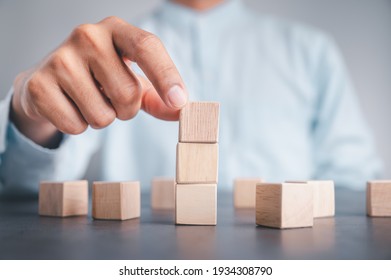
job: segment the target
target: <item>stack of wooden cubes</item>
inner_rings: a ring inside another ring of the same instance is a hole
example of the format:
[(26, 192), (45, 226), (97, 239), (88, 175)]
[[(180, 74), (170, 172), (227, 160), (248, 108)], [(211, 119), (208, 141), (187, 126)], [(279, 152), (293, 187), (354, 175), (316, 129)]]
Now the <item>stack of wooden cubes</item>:
[(179, 126), (179, 142), (177, 146), (176, 179), (176, 224), (203, 225), (216, 225), (217, 201), (218, 163), (218, 142), (219, 120), (219, 104), (214, 102), (190, 102), (186, 107), (181, 110)]

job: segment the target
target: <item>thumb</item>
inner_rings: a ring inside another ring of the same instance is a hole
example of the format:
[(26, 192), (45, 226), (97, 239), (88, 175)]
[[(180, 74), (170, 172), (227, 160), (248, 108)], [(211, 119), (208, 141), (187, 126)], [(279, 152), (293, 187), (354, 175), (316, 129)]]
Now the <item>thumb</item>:
[(142, 76), (137, 75), (139, 80), (142, 87), (142, 95), (143, 93), (141, 108), (143, 110), (147, 113), (157, 118), (162, 120), (173, 121), (177, 121), (179, 118), (180, 109), (175, 109), (171, 107), (167, 106), (149, 80)]

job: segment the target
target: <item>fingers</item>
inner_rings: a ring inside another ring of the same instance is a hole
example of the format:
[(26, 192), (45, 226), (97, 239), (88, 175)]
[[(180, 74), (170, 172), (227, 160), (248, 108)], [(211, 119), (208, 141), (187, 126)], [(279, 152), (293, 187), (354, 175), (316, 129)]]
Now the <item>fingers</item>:
[(83, 64), (80, 59), (77, 59), (77, 55), (71, 50), (64, 49), (57, 50), (56, 57), (53, 57), (51, 65), (53, 69), (58, 75), (57, 81), (68, 97), (70, 97), (75, 104), (85, 120), (92, 128), (102, 128), (107, 126), (113, 122), (116, 117), (116, 113), (110, 102), (103, 95), (97, 86), (95, 81), (92, 77), (87, 65)]
[[(148, 84), (148, 92), (145, 97), (139, 80), (129, 67), (125, 64), (123, 56), (119, 55), (113, 44), (112, 35), (111, 31), (106, 28), (99, 27), (95, 25), (82, 25), (76, 29), (71, 37), (72, 44), (78, 46), (73, 50), (76, 52), (83, 48), (88, 48), (88, 53), (83, 58), (87, 63), (93, 77), (99, 84), (103, 91), (104, 95), (108, 98), (116, 113), (116, 117), (122, 120), (127, 120), (133, 118), (142, 106), (143, 99), (147, 101), (149, 113), (157, 117), (172, 119), (178, 114), (173, 112), (179, 109), (167, 105), (162, 101), (156, 101), (161, 98), (151, 84), (144, 80), (144, 86)], [(176, 95), (179, 88), (177, 84), (174, 88), (174, 92), (171, 96)], [(76, 90), (66, 87), (66, 91), (70, 90), (72, 94)], [(64, 74), (71, 75), (74, 70)], [(73, 98), (78, 105), (80, 103), (74, 98)], [(74, 84), (69, 82), (67, 83), (72, 86)], [(129, 34), (130, 37), (135, 34)], [(89, 118), (85, 116), (88, 122)], [(155, 68), (155, 72), (159, 70)], [(130, 61), (125, 59), (128, 63)], [(154, 111), (159, 110), (159, 112)]]
[(179, 119), (179, 110), (176, 110), (169, 107), (164, 103), (151, 83), (143, 77), (139, 76), (138, 77), (142, 86), (142, 90), (143, 94), (141, 108), (147, 113), (157, 118), (164, 120), (171, 121), (175, 121)]
[[(38, 127), (43, 127), (45, 122), (49, 126), (53, 125), (59, 130), (68, 134), (78, 134), (84, 131), (88, 125), (94, 128), (102, 128), (113, 122), (116, 117), (122, 120), (132, 119), (140, 109), (158, 118), (166, 120), (178, 120), (179, 110), (186, 104), (188, 97), (184, 84), (173, 62), (161, 42), (156, 36), (128, 24), (120, 19), (111, 17), (97, 24), (90, 24), (79, 26), (64, 43), (29, 73), (24, 74), (25, 80), (16, 82), (15, 96), (13, 103), (17, 113), (25, 119), (29, 119), (36, 123)], [(136, 62), (148, 78), (137, 77), (125, 63), (125, 59)], [(53, 133), (53, 126), (49, 129)]]
[(28, 93), (22, 103), (25, 111), (28, 115), (37, 116), (44, 118), (54, 125), (60, 131), (67, 134), (79, 134), (83, 132), (87, 129), (88, 125), (80, 112), (72, 101), (67, 97), (59, 86), (52, 80), (48, 79), (48, 76), (37, 71), (26, 83), (26, 89)]
[(111, 17), (104, 20), (99, 23), (112, 33), (113, 42), (120, 55), (137, 63), (152, 83), (164, 103), (171, 108), (178, 110), (184, 106), (187, 102), (188, 96), (182, 79), (177, 69), (160, 40), (154, 35), (133, 26), (115, 17)]
[(92, 57), (90, 61), (90, 69), (94, 77), (102, 87), (105, 94), (109, 99), (115, 110), (116, 116), (119, 119), (124, 120), (128, 120), (134, 117), (140, 109), (141, 105), (142, 91), (140, 83), (133, 72), (128, 68), (122, 59), (118, 57), (118, 55), (112, 45), (111, 41), (106, 47), (102, 46), (105, 50), (101, 55)]

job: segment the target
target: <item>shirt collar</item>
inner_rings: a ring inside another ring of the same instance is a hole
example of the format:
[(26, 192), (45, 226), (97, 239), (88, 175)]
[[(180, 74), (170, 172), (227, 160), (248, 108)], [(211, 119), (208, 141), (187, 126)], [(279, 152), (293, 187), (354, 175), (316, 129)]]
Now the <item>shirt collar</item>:
[(198, 11), (179, 4), (174, 3), (170, 1), (166, 1), (159, 13), (163, 20), (176, 28), (181, 29), (196, 26), (202, 27), (205, 26), (212, 29), (225, 27), (229, 22), (234, 22), (236, 17), (242, 12), (243, 7), (240, 0), (226, 0), (226, 1), (207, 11)]

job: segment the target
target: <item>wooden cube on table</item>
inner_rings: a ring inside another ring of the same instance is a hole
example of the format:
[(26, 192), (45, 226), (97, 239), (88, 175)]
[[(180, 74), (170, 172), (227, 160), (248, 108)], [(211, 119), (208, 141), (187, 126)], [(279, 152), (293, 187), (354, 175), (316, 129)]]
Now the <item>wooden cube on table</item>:
[(263, 179), (257, 178), (238, 178), (234, 180), (234, 194), (233, 192), (234, 200), (234, 207), (237, 208), (246, 208), (250, 209), (255, 208), (256, 196), (256, 187), (257, 183), (261, 183)]
[(316, 181), (306, 181), (314, 187), (314, 218), (331, 217), (335, 215), (335, 191), (334, 182), (330, 180), (328, 181), (323, 181), (320, 180)]
[(141, 201), (140, 186), (139, 182), (134, 181), (134, 182), (93, 182), (92, 213), (93, 219), (121, 220), (125, 220), (140, 217), (140, 205)]
[(175, 208), (175, 178), (153, 178), (151, 186), (151, 205), (152, 209), (171, 210)]
[(176, 224), (205, 225), (216, 225), (217, 217), (216, 219), (217, 207), (217, 184), (177, 184), (176, 193)]
[(70, 216), (88, 215), (88, 182), (84, 180), (81, 181), (52, 182), (41, 182), (39, 192), (39, 214), (45, 216), (65, 217)]
[(279, 184), (259, 183), (256, 187), (256, 224), (264, 226), (284, 229), (288, 228), (313, 227), (313, 189), (309, 184), (303, 183), (285, 183)]
[(314, 195), (314, 218), (331, 217), (335, 215), (335, 191), (334, 182), (330, 180), (310, 180), (306, 181), (286, 181), (289, 183), (306, 183), (312, 186)]
[(367, 183), (367, 212), (368, 216), (377, 217), (391, 217), (391, 181), (387, 181), (371, 181)]

